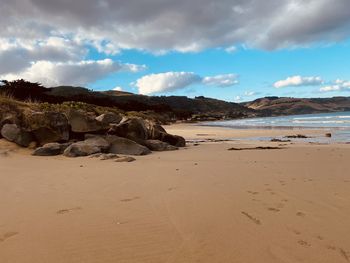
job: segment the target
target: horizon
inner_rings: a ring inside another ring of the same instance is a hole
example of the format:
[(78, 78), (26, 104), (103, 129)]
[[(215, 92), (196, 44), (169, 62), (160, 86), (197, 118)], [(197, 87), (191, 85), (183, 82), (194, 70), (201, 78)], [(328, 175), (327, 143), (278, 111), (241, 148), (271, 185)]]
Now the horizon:
[(5, 62), (0, 64), (0, 79), (12, 80), (21, 79), (41, 83), (45, 86), (69, 85), (80, 86), (99, 91), (115, 89), (144, 95), (169, 96), (173, 95), (190, 97), (203, 96), (233, 102), (243, 102), (270, 96), (304, 98), (321, 98), (349, 96), (350, 88), (350, 29), (350, 1), (311, 0), (307, 2), (291, 0), (278, 1), (274, 0), (245, 2), (240, 0), (204, 1), (179, 1), (175, 6), (170, 0), (158, 1), (153, 0), (124, 2), (111, 0), (67, 3), (60, 3), (56, 1), (26, 0), (9, 1), (1, 0), (5, 13), (0, 20), (3, 30), (0, 40), (0, 61)]

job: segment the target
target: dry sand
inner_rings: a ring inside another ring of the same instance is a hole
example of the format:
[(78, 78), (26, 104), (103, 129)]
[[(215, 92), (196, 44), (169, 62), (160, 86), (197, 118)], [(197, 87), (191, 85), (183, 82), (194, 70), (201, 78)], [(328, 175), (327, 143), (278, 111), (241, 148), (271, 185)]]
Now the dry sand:
[[(271, 150), (227, 151), (231, 147), (246, 147), (275, 145), (279, 143), (245, 142), (204, 143), (174, 152), (153, 153), (130, 163), (117, 163), (110, 160), (102, 161), (90, 158), (38, 157), (31, 156), (27, 151), (13, 147), (8, 153), (9, 144), (0, 140), (0, 263), (81, 263), (158, 262), (166, 263), (203, 262), (211, 263), (220, 262), (231, 263), (282, 262), (333, 263), (350, 262), (350, 145), (311, 145), (302, 143), (288, 144), (285, 149)], [(256, 131), (237, 131), (214, 128), (195, 128), (191, 126), (176, 125), (166, 128), (190, 138), (206, 137), (200, 134), (211, 133), (210, 137), (243, 137)], [(289, 131), (260, 131), (256, 133), (279, 135)]]

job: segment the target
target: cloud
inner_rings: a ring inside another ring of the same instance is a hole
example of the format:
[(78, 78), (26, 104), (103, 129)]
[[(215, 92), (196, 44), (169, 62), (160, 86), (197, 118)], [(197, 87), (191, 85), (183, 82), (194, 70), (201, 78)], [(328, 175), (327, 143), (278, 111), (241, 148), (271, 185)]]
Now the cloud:
[(160, 92), (167, 92), (176, 90), (184, 88), (190, 85), (201, 81), (200, 77), (192, 72), (165, 72), (167, 73), (152, 74), (144, 76), (136, 81), (136, 87), (138, 87), (140, 94), (146, 94), (144, 95)]
[(77, 85), (82, 86), (95, 81), (109, 74), (121, 71), (134, 71), (137, 67), (136, 65), (128, 64), (123, 64), (115, 62), (109, 59), (95, 61), (91, 60), (87, 60), (76, 62), (62, 62), (40, 61), (35, 62), (29, 67), (18, 73), (14, 74), (12, 73), (0, 75), (0, 79), (13, 80), (22, 78), (28, 80), (28, 81), (39, 82), (47, 86), (68, 85)]
[(236, 74), (229, 74), (219, 75), (207, 77), (202, 77), (192, 72), (167, 72), (165, 73), (152, 74), (144, 76), (136, 81), (135, 85), (138, 89), (140, 94), (145, 94), (145, 95), (154, 93), (174, 91), (177, 90), (182, 89), (191, 85), (196, 84), (202, 83), (204, 85), (220, 87), (225, 87), (232, 86), (238, 83)]
[(297, 76), (291, 76), (293, 77), (289, 77), (283, 80), (280, 80), (274, 83), (274, 87), (277, 88), (291, 87), (304, 86), (314, 86), (319, 85), (323, 83), (323, 81), (320, 77), (316, 76), (307, 77)]
[(237, 47), (235, 46), (230, 46), (226, 48), (225, 47), (225, 51), (228, 53), (235, 53), (237, 51)]
[(252, 91), (245, 91), (244, 94), (244, 96), (250, 97), (251, 96), (257, 95), (259, 93)]
[(203, 84), (207, 85), (211, 85), (215, 86), (224, 87), (232, 86), (239, 83), (237, 79), (237, 75), (235, 74), (224, 74), (222, 75), (218, 75), (210, 77), (204, 77), (202, 81)]
[(69, 36), (80, 43), (93, 46), (99, 51), (108, 54), (115, 54), (124, 49), (137, 49), (160, 53), (172, 50), (183, 52), (196, 52), (207, 48), (218, 47), (228, 48), (240, 44), (266, 49), (271, 49), (309, 45), (320, 41), (331, 43), (341, 41), (349, 37), (350, 33), (350, 2), (346, 0), (248, 0), (192, 0), (179, 0), (175, 2), (171, 0), (128, 0), (82, 0), (68, 1), (46, 0), (17, 0), (9, 1), (5, 0), (1, 2), (0, 26), (2, 30), (2, 38), (8, 39), (13, 38), (27, 40), (44, 39), (51, 36)]
[(320, 92), (326, 92), (343, 91), (350, 91), (350, 81), (346, 81), (338, 79), (331, 85), (325, 86), (320, 88)]
[(119, 86), (116, 87), (112, 89), (115, 91), (123, 91), (123, 88)]

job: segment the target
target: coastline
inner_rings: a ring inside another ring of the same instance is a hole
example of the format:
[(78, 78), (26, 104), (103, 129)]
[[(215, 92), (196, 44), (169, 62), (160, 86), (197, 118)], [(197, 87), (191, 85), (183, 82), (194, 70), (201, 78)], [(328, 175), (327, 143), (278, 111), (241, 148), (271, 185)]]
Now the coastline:
[(116, 163), (112, 161), (101, 161), (93, 158), (39, 157), (31, 156), (29, 151), (0, 140), (0, 210), (0, 262), (52, 263), (67, 262), (153, 262), (236, 262), (255, 263), (257, 258), (262, 262), (348, 262), (350, 258), (350, 238), (345, 230), (350, 228), (350, 176), (345, 172), (350, 170), (350, 147), (346, 144), (335, 144), (323, 145), (306, 143), (296, 140), (285, 144), (282, 149), (270, 150), (228, 151), (231, 147), (252, 148), (259, 146), (276, 146), (280, 144), (266, 141), (256, 141), (248, 138), (268, 136), (273, 137), (299, 134), (324, 136), (325, 131), (300, 129), (290, 130), (239, 130), (183, 124), (164, 126), (168, 132), (184, 136), (187, 140), (220, 139), (243, 139), (232, 141), (191, 143), (184, 149), (172, 152), (153, 153), (146, 156), (137, 157), (134, 163)]

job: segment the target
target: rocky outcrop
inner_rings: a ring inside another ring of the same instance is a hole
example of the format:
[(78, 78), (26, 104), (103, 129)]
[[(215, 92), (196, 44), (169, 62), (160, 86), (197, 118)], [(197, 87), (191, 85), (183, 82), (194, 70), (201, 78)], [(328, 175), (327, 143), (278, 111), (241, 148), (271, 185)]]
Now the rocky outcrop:
[(108, 127), (104, 126), (100, 121), (96, 120), (96, 117), (94, 113), (86, 112), (85, 112), (81, 110), (72, 110), (67, 113), (67, 115), (68, 121), (71, 127), (72, 132), (79, 133), (90, 133), (99, 132), (105, 129), (108, 129)]
[(126, 138), (124, 138), (112, 135), (110, 135), (106, 137), (106, 139), (110, 144), (109, 152), (112, 153), (118, 154), (135, 155), (146, 155), (151, 153), (151, 151), (146, 147)]
[(112, 125), (108, 132), (108, 134), (126, 138), (138, 142), (143, 141), (148, 139), (148, 133), (144, 120), (139, 118), (125, 118), (121, 123), (116, 125)]
[(48, 143), (38, 148), (33, 152), (33, 155), (38, 156), (54, 156), (62, 154), (65, 150), (67, 148), (72, 144), (70, 143), (62, 143), (64, 144), (56, 143)]
[(169, 151), (178, 150), (178, 148), (165, 142), (163, 142), (159, 140), (147, 140), (143, 142), (143, 145), (150, 149), (150, 150), (155, 151)]
[(98, 136), (97, 136), (86, 139), (87, 140), (77, 142), (72, 144), (64, 151), (64, 155), (68, 157), (88, 156), (96, 153), (107, 152), (110, 146), (109, 142), (103, 138)]
[(122, 120), (123, 117), (122, 116), (111, 112), (107, 112), (95, 118), (102, 126), (107, 127), (111, 124), (119, 124)]
[(11, 142), (13, 142), (23, 147), (28, 147), (34, 140), (32, 133), (29, 132), (19, 127), (15, 124), (6, 124), (2, 127), (1, 131), (1, 135), (7, 140)]
[(67, 141), (69, 140), (69, 125), (67, 117), (63, 113), (48, 111), (50, 112), (30, 112), (25, 114), (25, 122), (28, 130), (32, 132), (37, 142), (41, 145), (48, 143), (54, 142)]

